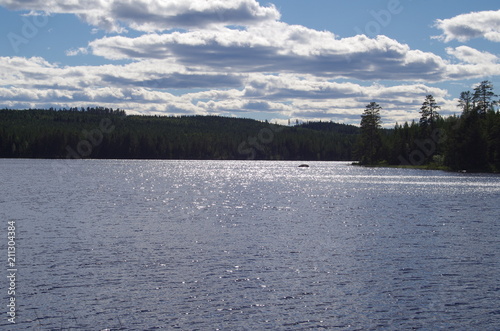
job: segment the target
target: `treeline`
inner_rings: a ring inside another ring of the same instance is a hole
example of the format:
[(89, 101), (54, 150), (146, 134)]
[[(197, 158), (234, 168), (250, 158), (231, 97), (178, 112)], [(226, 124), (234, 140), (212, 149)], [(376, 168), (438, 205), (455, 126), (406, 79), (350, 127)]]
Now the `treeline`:
[(276, 125), (249, 119), (230, 118), (215, 116), (192, 116), (170, 117), (146, 116), (127, 116), (123, 110), (97, 107), (93, 108), (11, 110), (7, 109), (0, 110), (0, 158), (86, 158), (109, 159), (209, 159), (240, 160), (249, 159), (272, 160), (353, 160), (352, 152), (359, 128), (331, 123), (309, 123), (294, 127)]
[(247, 119), (212, 116), (182, 116), (178, 117), (140, 116), (127, 116), (124, 110), (98, 107), (59, 109), (0, 110), (0, 158), (86, 158), (109, 159), (207, 159), (240, 160), (250, 159), (267, 160), (314, 160), (329, 161), (358, 160), (365, 165), (406, 165), (455, 170), (500, 172), (500, 113), (496, 108), (498, 101), (490, 81), (483, 81), (472, 91), (461, 92), (458, 106), (462, 115), (443, 118), (439, 113), (440, 107), (431, 95), (427, 95), (420, 109), (420, 121), (395, 125), (394, 129), (382, 129), (380, 111), (382, 107), (374, 102), (369, 104), (362, 115), (361, 127), (330, 122), (309, 122), (290, 127)]
[[(59, 109), (60, 114), (61, 113), (70, 112), (78, 112), (85, 113), (85, 112), (93, 114), (108, 115), (113, 115), (126, 116), (126, 112), (123, 110), (118, 109), (114, 110), (112, 108), (102, 107), (85, 107), (87, 108), (81, 107), (82, 108), (74, 107), (67, 108), (69, 109), (63, 108)], [(57, 110), (52, 107), (47, 110), (51, 111), (55, 111)]]
[(420, 121), (395, 126), (394, 130), (381, 130), (380, 105), (373, 102), (367, 106), (362, 116), (361, 125), (361, 134), (357, 143), (355, 153), (361, 164), (372, 165), (380, 164), (417, 166), (458, 171), (483, 172), (500, 172), (500, 112), (494, 108), (498, 105), (497, 95), (493, 92), (493, 85), (488, 81), (483, 81), (472, 91), (465, 91), (461, 93), (457, 107), (461, 110), (461, 115), (444, 118), (439, 115), (440, 106), (436, 102), (432, 95), (427, 95), (420, 109)]

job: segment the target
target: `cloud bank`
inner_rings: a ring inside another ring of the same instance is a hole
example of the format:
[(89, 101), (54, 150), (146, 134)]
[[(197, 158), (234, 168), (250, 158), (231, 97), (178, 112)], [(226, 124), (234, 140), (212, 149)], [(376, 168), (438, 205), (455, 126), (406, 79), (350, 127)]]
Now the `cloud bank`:
[[(0, 107), (16, 108), (102, 106), (125, 109), (128, 113), (169, 115), (190, 114), (211, 114), (246, 117), (257, 114), (285, 123), (288, 118), (299, 118), (303, 120), (330, 120), (358, 124), (360, 114), (368, 102), (375, 101), (383, 105), (387, 124), (415, 119), (425, 94), (433, 94), (442, 108), (441, 115), (452, 114), (456, 108), (456, 100), (451, 99), (446, 90), (431, 86), (442, 81), (483, 78), (485, 74), (500, 75), (500, 61), (496, 55), (466, 46), (445, 48), (449, 58), (418, 50), (383, 35), (372, 38), (362, 35), (340, 38), (333, 33), (281, 22), (278, 10), (272, 5), (263, 6), (254, 0), (201, 1), (155, 0), (124, 1), (106, 0), (75, 1), (39, 0), (0, 0), (0, 4), (10, 9), (57, 14), (75, 14), (88, 24), (114, 33), (66, 52), (67, 56), (96, 56), (107, 60), (109, 64), (97, 66), (66, 66), (49, 62), (42, 58), (0, 57)], [(436, 26), (444, 30), (442, 41), (479, 36), (495, 39), (494, 28), (480, 30), (475, 24), (480, 14), (484, 22), (492, 23), (499, 12), (468, 13), (452, 19), (439, 21)], [(132, 37), (127, 34), (128, 29), (139, 31)]]
[(13, 10), (27, 10), (58, 14), (75, 14), (90, 25), (96, 26), (110, 32), (124, 32), (126, 27), (136, 30), (145, 32), (162, 31), (179, 28), (190, 29), (229, 25), (250, 25), (265, 21), (272, 21), (280, 19), (280, 13), (273, 5), (261, 6), (256, 0), (189, 0), (104, 0), (70, 1), (61, 0), (1, 0), (0, 5)]
[[(79, 107), (83, 105), (103, 105), (108, 107), (126, 109), (131, 113), (168, 115), (177, 114), (211, 114), (231, 116), (235, 113), (240, 114), (262, 112), (280, 114), (284, 118), (295, 117), (313, 120), (326, 118), (351, 123), (359, 123), (359, 110), (372, 100), (377, 100), (385, 106), (387, 117), (394, 121), (402, 122), (410, 116), (411, 110), (404, 108), (410, 105), (416, 109), (421, 102), (422, 95), (433, 94), (441, 102), (446, 102), (447, 91), (441, 89), (419, 84), (388, 86), (380, 84), (362, 85), (348, 82), (338, 83), (315, 77), (290, 74), (272, 75), (260, 73), (252, 73), (218, 74), (210, 72), (194, 74), (180, 67), (165, 67), (164, 72), (158, 72), (158, 60), (120, 65), (62, 67), (48, 62), (41, 58), (0, 57), (0, 79), (3, 83), (0, 89), (0, 104), (10, 108), (27, 107)], [(211, 89), (177, 95), (166, 91), (165, 87), (178, 86), (180, 81), (192, 87), (210, 84)], [(214, 88), (215, 84), (221, 84), (220, 89)]]
[(443, 34), (437, 37), (439, 39), (445, 42), (449, 42), (453, 40), (457, 40), (461, 42), (465, 42), (471, 39), (478, 38), (483, 38), (493, 42), (500, 42), (500, 10), (495, 11), (489, 11), (475, 12), (464, 14), (448, 19), (440, 19), (435, 22), (435, 26), (443, 31)]
[(286, 73), (305, 73), (332, 78), (347, 78), (365, 80), (379, 79), (390, 80), (426, 80), (435, 81), (444, 80), (446, 73), (446, 64), (444, 60), (433, 54), (410, 49), (408, 45), (403, 44), (384, 36), (379, 36), (373, 39), (360, 35), (348, 38), (338, 39), (331, 32), (322, 32), (299, 26), (293, 26), (280, 22), (274, 22), (249, 28), (244, 30), (225, 28), (214, 30), (201, 30), (163, 34), (148, 34), (135, 38), (120, 36), (108, 37), (92, 41), (89, 46), (93, 54), (112, 60), (172, 59), (186, 66), (200, 66), (207, 70), (251, 72)]

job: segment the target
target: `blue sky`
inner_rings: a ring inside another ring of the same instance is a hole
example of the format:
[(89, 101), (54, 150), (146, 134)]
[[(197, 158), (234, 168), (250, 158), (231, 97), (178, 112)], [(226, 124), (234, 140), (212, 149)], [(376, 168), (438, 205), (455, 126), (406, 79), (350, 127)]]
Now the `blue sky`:
[(124, 109), (130, 114), (184, 115), (195, 114), (245, 117), (287, 123), (288, 119), (323, 120), (357, 124), (366, 103), (376, 100), (383, 108), (382, 114), (385, 127), (419, 118), (418, 110), (427, 94), (433, 94), (442, 108), (442, 116), (459, 113), (456, 104), (459, 93), (486, 79), (492, 81), (500, 94), (500, 13), (498, 1), (363, 0), (353, 1), (313, 0), (283, 0), (267, 1), (245, 0), (208, 1), (202, 0), (141, 0), (137, 1), (93, 0), (73, 4), (60, 0), (0, 0), (0, 108), (105, 106)]

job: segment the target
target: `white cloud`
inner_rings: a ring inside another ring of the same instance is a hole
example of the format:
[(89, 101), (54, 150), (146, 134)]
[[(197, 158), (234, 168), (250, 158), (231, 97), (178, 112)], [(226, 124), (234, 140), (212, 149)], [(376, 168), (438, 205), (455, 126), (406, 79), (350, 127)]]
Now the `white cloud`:
[(459, 64), (449, 64), (447, 67), (447, 76), (450, 80), (467, 79), (471, 79), (473, 78), (480, 79), (485, 77), (485, 75), (492, 76), (500, 75), (500, 61), (499, 57), (488, 52), (482, 51), (466, 46), (461, 46), (454, 48), (446, 48), (446, 52), (458, 60)]
[(307, 120), (317, 119), (342, 121), (359, 125), (359, 116), (367, 103), (374, 100), (380, 103), (386, 111), (385, 121), (389, 126), (396, 121), (410, 120), (418, 116), (418, 109), (425, 95), (433, 94), (439, 102), (444, 101), (448, 93), (444, 90), (422, 84), (394, 85), (390, 86), (375, 84), (364, 86), (351, 82), (340, 83), (308, 75), (283, 74), (271, 75), (257, 73), (228, 75), (233, 78), (221, 89), (209, 88), (195, 93), (189, 89), (174, 96), (160, 79), (158, 84), (153, 84), (154, 78), (173, 74), (182, 76), (186, 83), (195, 86), (203, 74), (215, 81), (221, 81), (220, 77), (210, 76), (217, 74), (199, 72), (192, 78), (190, 72), (180, 65), (169, 67), (159, 60), (121, 65), (63, 67), (52, 64), (40, 58), (0, 57), (0, 107), (76, 107), (96, 105), (123, 109), (132, 114), (161, 114), (166, 115), (195, 114), (215, 114), (230, 116), (239, 113), (260, 113), (274, 114), (268, 118), (283, 117), (292, 117)]
[(148, 32), (169, 30), (175, 28), (181, 28), (192, 29), (213, 26), (236, 25), (250, 25), (260, 22), (279, 19), (280, 15), (277, 9), (272, 5), (262, 6), (255, 0), (189, 0), (96, 0), (78, 1), (56, 0), (27, 0), (23, 1), (11, 0), (0, 0), (0, 5), (15, 10), (22, 10), (39, 11), (49, 13), (66, 13), (78, 15), (84, 21), (107, 31), (122, 32), (126, 31), (124, 25), (135, 30)]
[[(134, 60), (140, 63), (147, 60), (164, 60), (185, 66), (192, 72), (229, 72), (281, 74), (288, 73), (336, 79), (341, 78), (363, 80), (388, 80), (434, 82), (449, 80), (481, 78), (486, 74), (495, 75), (500, 72), (500, 65), (492, 53), (478, 51), (464, 46), (453, 49), (449, 48), (447, 52), (461, 62), (454, 64), (432, 53), (413, 49), (385, 36), (370, 38), (363, 35), (339, 39), (331, 32), (319, 31), (280, 22), (268, 22), (243, 29), (224, 28), (156, 34), (148, 34), (133, 38), (122, 36), (107, 37), (90, 42), (89, 47), (94, 55), (100, 56), (113, 60)], [(491, 66), (485, 70), (486, 64)]]
[(443, 31), (442, 35), (435, 37), (445, 42), (449, 42), (453, 40), (457, 40), (461, 42), (465, 42), (474, 38), (483, 38), (495, 42), (500, 42), (500, 10), (495, 11), (489, 11), (475, 12), (459, 15), (449, 19), (440, 19), (435, 22), (435, 26)]
[(338, 40), (333, 33), (317, 31), (300, 26), (290, 25), (280, 22), (273, 22), (240, 29), (222, 28), (214, 30), (202, 30), (161, 34), (148, 34), (133, 38), (122, 36), (108, 37), (92, 41), (89, 45), (95, 55), (114, 60), (125, 59), (135, 60), (154, 59), (171, 59), (186, 66), (203, 66), (204, 70), (279, 73), (305, 73), (333, 78), (350, 78), (368, 80), (377, 79), (400, 80), (442, 80), (445, 72), (445, 61), (434, 54), (411, 49), (406, 45), (384, 36), (371, 39), (362, 35)]
[(74, 56), (82, 54), (83, 55), (87, 55), (88, 53), (88, 48), (84, 47), (79, 47), (81, 48), (67, 50), (65, 53), (68, 56)]
[(499, 62), (499, 58), (495, 55), (488, 52), (476, 50), (476, 49), (466, 46), (461, 46), (454, 48), (446, 48), (446, 52), (459, 60), (467, 63), (476, 64), (494, 64)]
[[(201, 0), (139, 0), (134, 2), (133, 9), (131, 1), (105, 0), (91, 0), (87, 2), (50, 0), (26, 0), (21, 2), (12, 0), (0, 0), (8, 8), (72, 13), (85, 16), (87, 21), (95, 25), (114, 25), (116, 30), (120, 21), (129, 28), (148, 31), (163, 30), (133, 38), (124, 36), (107, 37), (91, 41), (88, 46), (69, 50), (65, 53), (69, 56), (89, 53), (112, 60), (131, 60), (144, 65), (152, 61), (164, 61), (164, 66), (182, 69), (165, 73), (159, 62), (155, 62), (161, 69), (154, 75), (155, 67), (148, 77), (127, 77), (133, 66), (128, 66), (122, 75), (112, 74), (102, 78), (112, 84), (133, 85), (140, 81), (148, 86), (189, 88), (194, 87), (218, 88), (239, 83), (239, 77), (220, 73), (280, 73), (305, 74), (332, 79), (342, 78), (362, 80), (441, 81), (449, 79), (475, 78), (485, 74), (482, 66), (488, 58), (490, 53), (484, 53), (476, 60), (466, 54), (468, 50), (458, 48), (448, 52), (465, 63), (452, 65), (435, 54), (412, 49), (407, 45), (384, 36), (369, 38), (363, 35), (340, 39), (330, 32), (321, 31), (277, 21), (280, 15), (274, 6), (261, 6), (254, 0), (209, 1)], [(193, 30), (163, 31), (167, 28), (189, 26)], [(472, 18), (468, 14), (455, 17), (463, 23)], [(491, 12), (480, 12), (484, 20), (491, 21)], [(489, 71), (498, 72), (498, 64)], [(236, 22), (239, 27), (227, 25)]]

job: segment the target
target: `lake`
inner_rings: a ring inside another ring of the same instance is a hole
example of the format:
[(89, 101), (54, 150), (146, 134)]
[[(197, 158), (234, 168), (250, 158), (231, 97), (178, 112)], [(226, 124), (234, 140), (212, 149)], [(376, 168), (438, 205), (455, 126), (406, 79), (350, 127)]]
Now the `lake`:
[[(8, 268), (5, 263), (1, 279), (3, 313), (0, 328), (8, 330), (155, 330), (264, 330), (337, 329), (341, 330), (402, 329), (500, 330), (500, 175), (464, 174), (421, 170), (355, 167), (345, 162), (309, 162), (310, 168), (298, 168), (299, 162), (221, 161), (42, 160), (0, 159), (0, 218), (4, 234), (11, 220), (16, 224), (16, 325), (7, 321)], [(5, 234), (1, 242), (5, 262), (7, 258), (7, 240)]]

